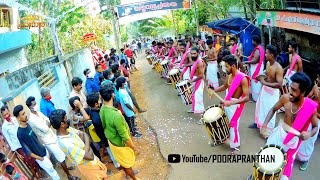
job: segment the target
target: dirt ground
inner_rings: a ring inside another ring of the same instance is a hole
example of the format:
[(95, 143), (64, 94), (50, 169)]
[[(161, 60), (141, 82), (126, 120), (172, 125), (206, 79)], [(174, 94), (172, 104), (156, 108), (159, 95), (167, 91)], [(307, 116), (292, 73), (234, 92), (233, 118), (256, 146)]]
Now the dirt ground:
[[(166, 160), (162, 155), (160, 151), (158, 143), (157, 136), (152, 128), (148, 122), (142, 114), (137, 114), (137, 121), (140, 132), (144, 135), (139, 139), (133, 139), (135, 144), (138, 148), (140, 150), (140, 154), (136, 158), (136, 163), (134, 168), (139, 170), (139, 174), (136, 176), (145, 180), (160, 180), (167, 179), (168, 177), (170, 167)], [(130, 75), (131, 84), (132, 92), (136, 98), (140, 107), (149, 110), (148, 105), (144, 102), (148, 100), (144, 95), (144, 87), (140, 85), (143, 80), (141, 69), (140, 71), (137, 71)], [(117, 172), (111, 165), (108, 165), (108, 168), (114, 171), (116, 174), (107, 179), (113, 180), (124, 179), (124, 172), (122, 171)]]

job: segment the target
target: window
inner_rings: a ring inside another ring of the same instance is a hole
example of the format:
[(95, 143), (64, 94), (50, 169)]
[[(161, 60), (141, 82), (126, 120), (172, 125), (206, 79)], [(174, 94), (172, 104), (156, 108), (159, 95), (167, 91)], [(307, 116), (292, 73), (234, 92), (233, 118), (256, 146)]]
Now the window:
[(11, 21), (11, 13), (12, 11), (8, 8), (0, 8), (0, 27), (10, 27)]

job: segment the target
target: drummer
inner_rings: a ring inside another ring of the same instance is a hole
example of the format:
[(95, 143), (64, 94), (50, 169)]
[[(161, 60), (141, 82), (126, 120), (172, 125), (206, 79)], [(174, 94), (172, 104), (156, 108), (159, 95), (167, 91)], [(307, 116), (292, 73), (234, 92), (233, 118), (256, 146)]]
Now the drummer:
[[(170, 70), (174, 68), (175, 64), (175, 63), (177, 60), (178, 56), (179, 56), (177, 51), (175, 47), (173, 47), (173, 41), (169, 41), (168, 43), (169, 51), (168, 56), (167, 56), (170, 62)], [(167, 84), (169, 84), (169, 85), (173, 83), (170, 81), (172, 80), (168, 79)]]
[(225, 110), (230, 123), (230, 136), (225, 143), (230, 145), (231, 150), (231, 154), (238, 154), (240, 151), (240, 136), (238, 131), (240, 118), (244, 108), (245, 103), (249, 101), (249, 78), (246, 74), (242, 73), (238, 70), (236, 57), (232, 55), (227, 56), (222, 59), (225, 63), (225, 67), (227, 75), (227, 79), (225, 84), (213, 91), (218, 92), (228, 90), (224, 101), (221, 102)]
[[(201, 58), (200, 55), (200, 50), (195, 47), (191, 49), (191, 63), (192, 63), (190, 75), (190, 79), (188, 82), (192, 84), (194, 83), (194, 88), (192, 94), (192, 109), (188, 112), (192, 112), (192, 113), (201, 115), (204, 111), (203, 95), (204, 87), (204, 76), (205, 64)], [(203, 123), (202, 119), (200, 119), (197, 123), (197, 124), (202, 125)]]
[(187, 49), (189, 48), (186, 43), (181, 43), (180, 48), (180, 52), (181, 50), (182, 55), (179, 66), (182, 70), (182, 78), (180, 79), (186, 80), (190, 79), (190, 68), (193, 64), (192, 60), (191, 59), (190, 51)]
[[(297, 158), (300, 162), (300, 170), (304, 171), (308, 168), (309, 160), (313, 152), (315, 143), (318, 137), (319, 130), (318, 130), (316, 135), (308, 139), (309, 140), (302, 141), (301, 145), (297, 153), (296, 159)], [(319, 127), (320, 120), (319, 122), (320, 116), (320, 105), (319, 107), (320, 101), (320, 93), (319, 89), (320, 85), (320, 70), (318, 70), (316, 83), (315, 84), (312, 90), (309, 94), (308, 97), (312, 99), (317, 103), (318, 103), (317, 114), (318, 121), (318, 125)], [(312, 125), (309, 125), (308, 131), (311, 131), (312, 127)]]
[[(301, 142), (306, 140), (313, 136), (317, 133), (318, 129), (317, 109), (318, 103), (317, 103), (306, 97), (307, 89), (311, 88), (311, 80), (304, 72), (299, 72), (294, 74), (291, 78), (292, 83), (290, 84), (289, 94), (282, 95), (280, 99), (273, 107), (269, 112), (262, 126), (263, 129), (266, 129), (269, 122), (272, 118), (275, 113), (283, 106), (285, 110), (285, 117), (284, 122), (287, 126), (281, 124), (276, 128), (274, 129), (272, 133), (267, 140), (267, 144), (273, 144), (281, 146), (286, 151), (287, 155), (287, 164), (285, 165), (284, 172), (281, 179), (287, 179), (291, 178), (292, 169), (295, 157), (296, 154), (300, 146)], [(313, 124), (312, 125), (312, 131), (307, 131), (309, 123)], [(285, 127), (289, 126), (289, 128)]]
[(208, 86), (214, 88), (212, 89), (216, 89), (219, 87), (218, 72), (217, 54), (217, 53), (214, 47), (213, 46), (213, 41), (211, 40), (207, 40), (206, 43), (208, 45), (208, 49), (207, 54), (208, 58), (206, 60), (208, 64), (207, 70), (206, 77), (208, 81)]
[[(249, 128), (255, 127), (260, 128), (264, 121), (269, 111), (278, 101), (280, 97), (280, 89), (282, 85), (283, 77), (283, 71), (282, 67), (275, 59), (277, 55), (277, 48), (271, 44), (266, 47), (266, 52), (265, 54), (267, 62), (266, 65), (266, 70), (265, 74), (257, 77), (257, 78), (263, 86), (261, 90), (256, 104), (255, 117), (255, 123), (251, 124)], [(264, 138), (266, 139), (271, 133), (275, 126), (276, 115), (274, 115), (271, 120), (268, 124), (266, 132), (262, 132)]]

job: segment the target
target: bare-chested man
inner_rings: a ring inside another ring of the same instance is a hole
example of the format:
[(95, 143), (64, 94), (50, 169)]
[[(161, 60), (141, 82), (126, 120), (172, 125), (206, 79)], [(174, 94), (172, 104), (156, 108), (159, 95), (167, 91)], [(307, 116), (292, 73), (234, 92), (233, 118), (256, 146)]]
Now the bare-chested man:
[[(307, 95), (307, 91), (311, 86), (311, 80), (304, 72), (299, 72), (290, 77), (292, 82), (289, 89), (289, 94), (285, 94), (280, 97), (280, 99), (269, 112), (266, 118), (262, 127), (265, 130), (269, 122), (277, 111), (283, 106), (285, 110), (284, 124), (280, 123), (273, 131), (267, 140), (267, 144), (274, 144), (282, 147), (287, 154), (287, 160), (281, 180), (285, 180), (291, 178), (293, 162), (294, 162), (295, 156), (302, 142), (312, 137), (316, 134), (318, 130), (317, 109), (318, 104), (309, 98), (305, 97)], [(312, 126), (312, 130), (308, 132), (308, 127), (311, 122)]]
[(190, 68), (193, 64), (193, 61), (192, 63), (189, 47), (189, 43), (188, 45), (185, 43), (181, 43), (180, 48), (180, 50), (182, 54), (179, 66), (182, 70), (181, 77), (182, 75), (181, 79), (186, 80), (190, 79)]
[[(275, 59), (277, 55), (277, 48), (272, 45), (268, 45), (266, 49), (266, 54), (265, 54), (267, 62), (266, 67), (265, 75), (258, 76), (258, 80), (260, 81), (263, 86), (256, 104), (255, 117), (255, 122), (248, 127), (254, 127), (261, 128), (262, 124), (263, 124), (266, 117), (271, 108), (277, 103), (280, 97), (280, 89), (282, 85), (283, 77), (283, 71), (282, 67)], [(275, 126), (276, 116), (275, 114), (271, 120), (268, 124), (266, 132), (262, 132), (263, 138), (267, 138), (271, 133)]]
[[(194, 88), (192, 94), (192, 109), (191, 109), (194, 114), (197, 114), (201, 115), (204, 111), (203, 95), (204, 87), (204, 76), (205, 64), (201, 58), (200, 57), (200, 52), (198, 48), (194, 47), (195, 48), (192, 48), (190, 52), (191, 56), (191, 60), (193, 64), (191, 67), (189, 84), (190, 83), (194, 84)], [(201, 119), (197, 122), (199, 125), (203, 124), (202, 119)]]
[(227, 56), (222, 59), (225, 63), (225, 67), (227, 74), (227, 79), (224, 85), (215, 90), (215, 92), (219, 92), (224, 91), (228, 89), (225, 99), (222, 103), (230, 123), (230, 137), (225, 143), (230, 145), (231, 151), (232, 149), (232, 154), (237, 154), (240, 150), (240, 137), (238, 129), (239, 125), (240, 117), (243, 111), (245, 103), (249, 101), (249, 77), (243, 73), (240, 72), (237, 67), (237, 61), (236, 57), (232, 55)]
[(287, 80), (289, 87), (291, 83), (290, 77), (295, 73), (298, 72), (303, 72), (303, 68), (302, 61), (301, 57), (296, 53), (297, 47), (297, 43), (293, 41), (289, 41), (289, 45), (288, 49), (290, 56), (289, 54), (289, 59), (290, 63), (284, 70), (284, 72), (286, 72), (285, 76), (286, 82)]
[[(308, 167), (308, 163), (313, 152), (314, 148), (315, 141), (316, 141), (318, 137), (319, 129), (316, 134), (312, 137), (302, 142), (297, 154), (296, 158), (301, 162), (300, 165), (300, 170), (305, 171)], [(311, 92), (309, 93), (308, 98), (314, 99), (313, 100), (317, 103), (318, 103), (317, 113), (318, 125), (319, 127), (320, 120), (319, 122), (320, 116), (320, 105), (319, 107), (320, 101), (320, 70), (318, 70), (317, 75), (317, 79), (315, 84)], [(307, 131), (311, 131), (312, 127), (310, 124)]]
[(251, 87), (252, 100), (256, 102), (258, 98), (262, 87), (262, 84), (256, 79), (259, 74), (262, 74), (264, 68), (264, 64), (263, 62), (265, 57), (265, 53), (264, 48), (260, 45), (261, 41), (261, 37), (256, 35), (255, 34), (252, 38), (252, 42), (254, 46), (254, 49), (249, 57), (247, 62), (244, 62), (244, 64), (246, 64), (250, 65), (250, 69)]
[(217, 54), (217, 53), (214, 47), (213, 46), (213, 41), (209, 39), (209, 40), (206, 41), (206, 43), (208, 46), (207, 56), (206, 61), (208, 65), (206, 74), (206, 78), (208, 81), (208, 86), (214, 88), (212, 89), (216, 89), (219, 87), (218, 72)]

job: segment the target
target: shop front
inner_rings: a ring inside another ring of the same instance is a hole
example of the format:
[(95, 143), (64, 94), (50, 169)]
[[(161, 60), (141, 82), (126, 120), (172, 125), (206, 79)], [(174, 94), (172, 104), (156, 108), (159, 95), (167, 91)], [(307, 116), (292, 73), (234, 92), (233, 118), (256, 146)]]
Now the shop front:
[(257, 24), (261, 26), (262, 32), (264, 39), (265, 44), (273, 44), (277, 41), (277, 45), (281, 45), (281, 41), (284, 45), (280, 49), (279, 55), (280, 55), (286, 64), (286, 58), (288, 58), (287, 49), (287, 42), (290, 40), (296, 41), (298, 44), (298, 54), (302, 57), (303, 61), (304, 71), (314, 80), (316, 77), (316, 72), (319, 67), (320, 61), (320, 42), (320, 13), (296, 11), (283, 10), (279, 11), (261, 10), (257, 12)]

